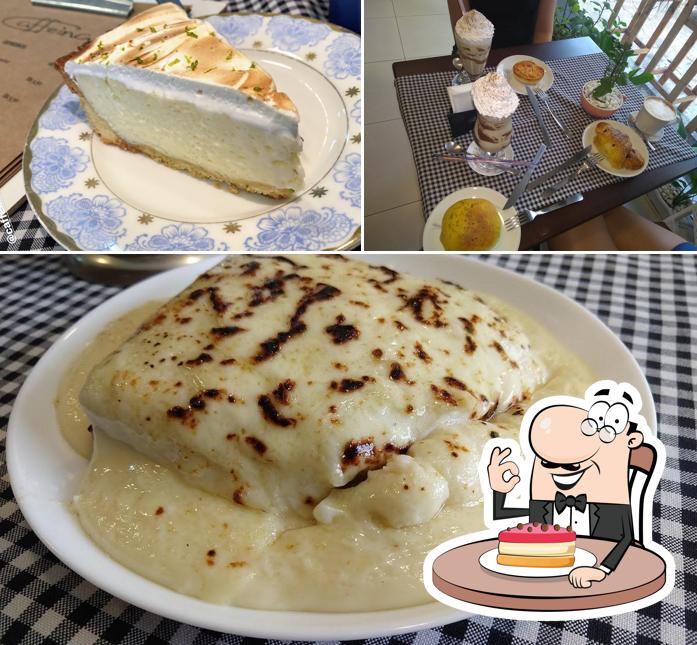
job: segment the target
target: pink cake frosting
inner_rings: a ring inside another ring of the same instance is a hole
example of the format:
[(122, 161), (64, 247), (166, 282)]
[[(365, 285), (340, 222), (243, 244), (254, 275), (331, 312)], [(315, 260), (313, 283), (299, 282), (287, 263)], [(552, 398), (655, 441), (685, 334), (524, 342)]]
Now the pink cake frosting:
[(569, 528), (565, 528), (558, 525), (542, 524), (538, 522), (520, 524), (500, 532), (498, 538), (500, 542), (531, 543), (553, 543), (570, 542), (575, 541), (576, 535), (574, 531)]

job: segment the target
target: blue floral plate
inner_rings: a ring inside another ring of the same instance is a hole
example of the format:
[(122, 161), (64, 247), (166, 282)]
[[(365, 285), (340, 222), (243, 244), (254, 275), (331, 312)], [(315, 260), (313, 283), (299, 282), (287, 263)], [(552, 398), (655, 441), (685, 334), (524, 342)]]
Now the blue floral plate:
[(248, 193), (234, 194), (139, 155), (103, 143), (93, 133), (77, 97), (62, 85), (43, 107), (30, 132), (24, 154), (24, 176), (28, 200), (43, 226), (67, 249), (94, 251), (308, 251), (350, 249), (360, 242), (361, 208), (361, 38), (329, 23), (288, 15), (239, 14), (214, 16), (208, 19), (223, 36), (272, 75), (279, 89), (287, 93), (298, 106), (303, 147), (302, 161), (306, 177), (305, 187), (293, 198), (284, 202)]

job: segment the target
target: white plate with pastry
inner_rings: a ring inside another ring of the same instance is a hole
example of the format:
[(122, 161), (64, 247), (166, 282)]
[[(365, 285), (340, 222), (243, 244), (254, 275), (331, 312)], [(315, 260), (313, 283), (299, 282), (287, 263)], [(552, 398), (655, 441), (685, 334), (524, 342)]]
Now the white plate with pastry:
[(522, 55), (512, 55), (502, 60), (497, 66), (497, 72), (504, 75), (515, 92), (521, 95), (527, 95), (526, 85), (545, 91), (549, 90), (554, 82), (554, 74), (551, 68), (543, 61), (535, 57)]
[(67, 82), (46, 102), (29, 133), (24, 154), (25, 186), (30, 204), (45, 228), (67, 249), (94, 251), (278, 251), (352, 248), (359, 242), (361, 215), (361, 44), (359, 36), (324, 22), (288, 15), (218, 15), (205, 21), (188, 19), (173, 3), (150, 8), (57, 62)]
[[(452, 193), (439, 202), (433, 210), (425, 225), (422, 237), (423, 250), (428, 251), (518, 251), (521, 234), (520, 227), (507, 231), (503, 220), (516, 214), (514, 207), (501, 211), (507, 200), (502, 193), (486, 187), (467, 187)], [(474, 206), (475, 210), (459, 217), (451, 209), (459, 204), (469, 207)], [(487, 209), (487, 203), (494, 207), (483, 211), (478, 210), (475, 202)]]
[(586, 127), (582, 135), (582, 147), (592, 146), (592, 152), (599, 152), (605, 155), (604, 159), (597, 164), (598, 169), (612, 175), (626, 178), (638, 176), (647, 168), (649, 159), (649, 152), (643, 139), (630, 127), (625, 124), (614, 121), (603, 120), (593, 122)]
[[(72, 570), (107, 592), (141, 608), (172, 619), (218, 631), (283, 640), (359, 639), (408, 632), (461, 620), (465, 614), (432, 601), (421, 584), (424, 551), (448, 537), (484, 527), (476, 487), (478, 456), (494, 430), (500, 437), (517, 437), (523, 393), (534, 384), (534, 397), (563, 392), (579, 395), (598, 375), (635, 384), (645, 402), (647, 421), (656, 424), (649, 387), (629, 350), (596, 317), (558, 292), (514, 273), (471, 259), (451, 255), (363, 255), (372, 266), (334, 256), (232, 256), (218, 267), (219, 257), (156, 276), (125, 290), (94, 309), (64, 333), (37, 363), (17, 396), (8, 427), (6, 453), (11, 486), (25, 519), (48, 548)], [(413, 293), (414, 306), (404, 310), (396, 293)], [(437, 307), (419, 308), (417, 299), (434, 297)], [(312, 439), (320, 425), (332, 433)], [(76, 400), (83, 384), (87, 384), (80, 408)], [(275, 333), (288, 321), (291, 334)], [(173, 299), (159, 311), (157, 301)]]

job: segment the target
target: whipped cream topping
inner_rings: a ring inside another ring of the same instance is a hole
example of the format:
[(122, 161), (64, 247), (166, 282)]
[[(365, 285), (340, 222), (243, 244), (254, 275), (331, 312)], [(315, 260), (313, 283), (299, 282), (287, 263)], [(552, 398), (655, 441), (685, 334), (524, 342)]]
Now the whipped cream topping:
[(486, 43), (490, 42), (494, 34), (494, 25), (481, 13), (476, 10), (471, 10), (463, 14), (463, 15), (457, 22), (455, 26), (455, 32), (461, 39), (472, 42), (482, 43)]
[[(148, 9), (94, 40), (66, 62), (89, 66), (111, 67), (116, 66), (125, 66), (157, 72), (173, 77), (179, 77), (204, 83), (236, 89), (255, 100), (288, 112), (297, 113), (296, 107), (285, 93), (278, 92), (270, 75), (233, 47), (207, 22), (189, 18), (184, 10), (170, 2)], [(66, 70), (75, 69), (73, 65), (67, 64)]]
[(491, 72), (474, 82), (472, 96), (476, 110), (483, 115), (496, 118), (506, 118), (512, 115), (519, 105), (519, 98), (504, 76), (496, 72)]

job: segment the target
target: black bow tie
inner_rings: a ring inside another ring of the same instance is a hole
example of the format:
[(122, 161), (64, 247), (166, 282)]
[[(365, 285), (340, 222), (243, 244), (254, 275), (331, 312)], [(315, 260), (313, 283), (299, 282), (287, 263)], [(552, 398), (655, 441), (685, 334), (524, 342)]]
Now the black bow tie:
[(554, 503), (557, 512), (560, 513), (567, 507), (573, 507), (581, 512), (585, 511), (587, 503), (587, 498), (586, 494), (581, 494), (577, 496), (570, 495), (566, 496), (559, 492), (556, 492)]

